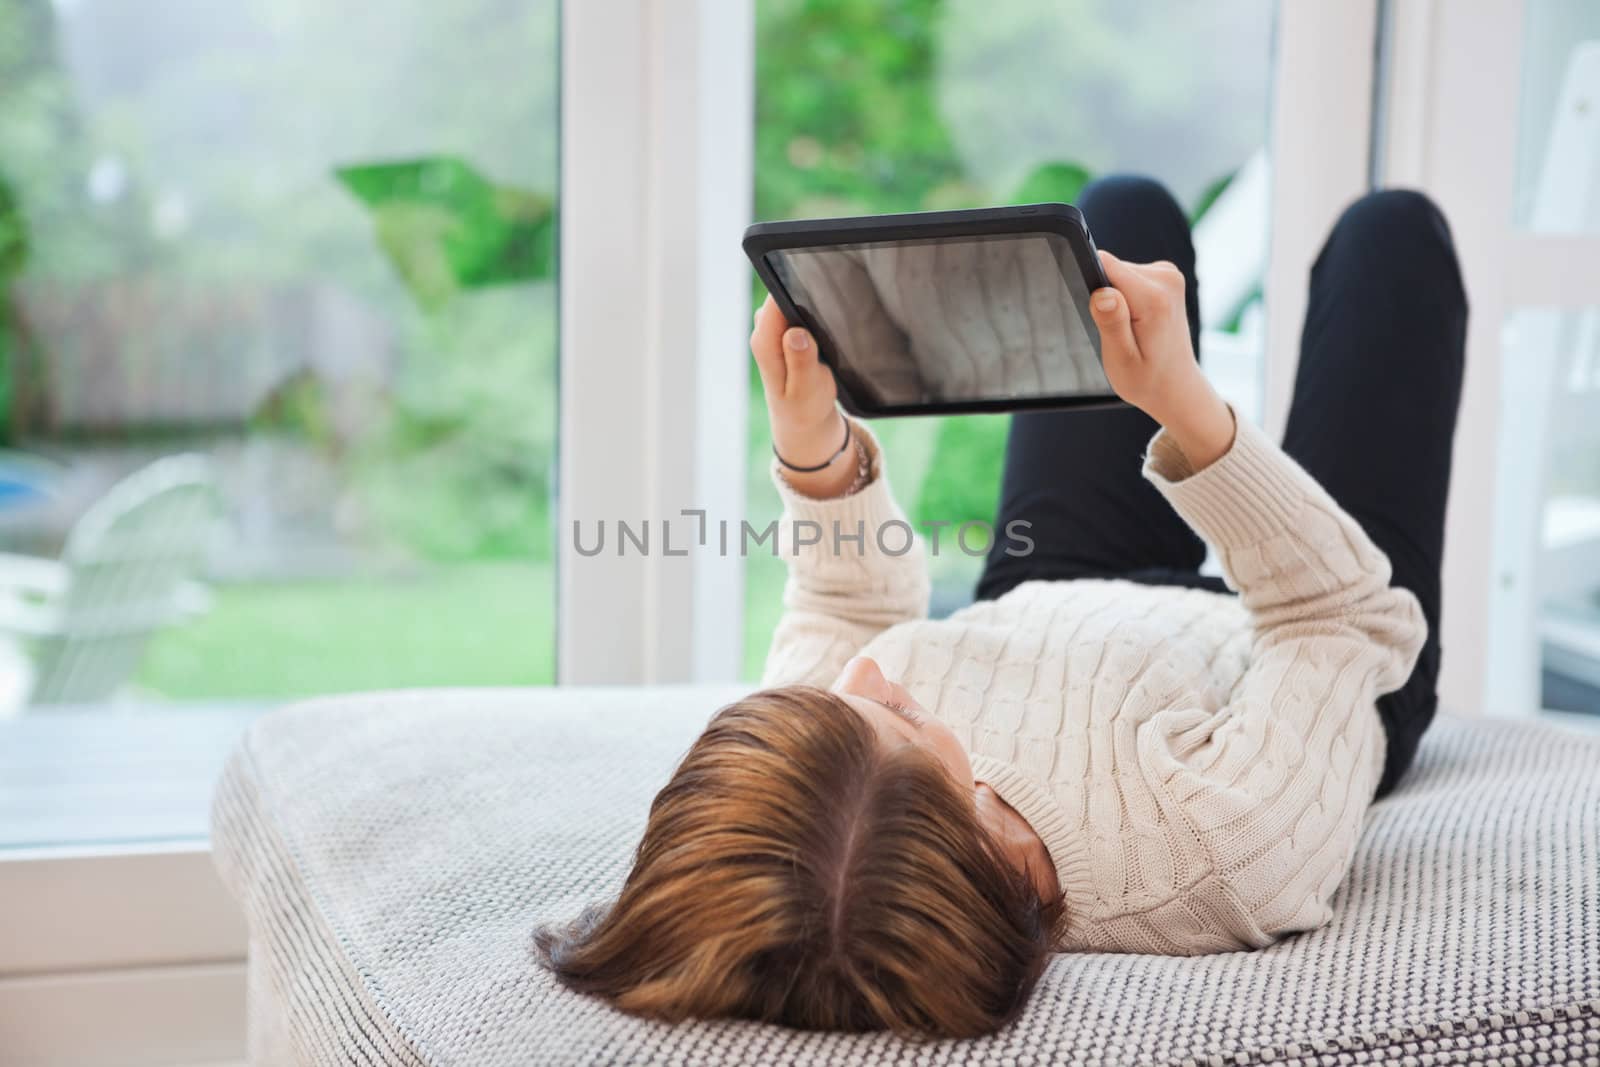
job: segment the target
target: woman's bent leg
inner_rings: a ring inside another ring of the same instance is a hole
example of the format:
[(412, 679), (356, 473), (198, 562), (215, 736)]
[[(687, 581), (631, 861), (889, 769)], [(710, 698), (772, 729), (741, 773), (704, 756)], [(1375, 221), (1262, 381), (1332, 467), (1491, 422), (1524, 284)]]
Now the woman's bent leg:
[(1388, 736), (1387, 763), (1377, 794), (1390, 792), (1409, 766), (1436, 709), (1443, 535), (1455, 427), (1462, 383), (1467, 306), (1451, 237), (1443, 215), (1422, 193), (1383, 190), (1358, 200), (1339, 219), (1313, 268), (1298, 371), (1283, 446), (1357, 520), (1392, 562), (1393, 584), (1415, 593), (1429, 624), (1429, 636), (1411, 677), (1401, 689), (1376, 702)]
[[(1206, 547), (1140, 474), (1143, 452), (1158, 426), (1139, 409), (1124, 407), (1083, 411), (1020, 413), (1012, 417), (1008, 438), (995, 541), (976, 591), (978, 599), (996, 598), (1027, 580), (1133, 576), (1170, 573), (1174, 581), (1196, 576)], [(1186, 216), (1166, 188), (1147, 178), (1119, 176), (1094, 181), (1078, 200), (1098, 246), (1130, 261), (1170, 260), (1185, 273), (1190, 331), (1198, 352), (1199, 314), (1194, 252)], [(1034, 548), (1025, 557), (1006, 554), (1017, 544), (1005, 534), (1011, 521), (1023, 521)]]

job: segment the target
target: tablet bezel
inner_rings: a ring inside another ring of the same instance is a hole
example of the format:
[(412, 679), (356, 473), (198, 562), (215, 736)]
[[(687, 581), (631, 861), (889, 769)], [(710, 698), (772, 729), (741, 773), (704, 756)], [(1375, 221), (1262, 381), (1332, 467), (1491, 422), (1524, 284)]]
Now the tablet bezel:
[[(820, 357), (837, 371), (838, 364), (825, 330), (800, 311), (767, 259), (771, 252), (855, 244), (948, 238), (1050, 234), (1065, 238), (1090, 292), (1108, 285), (1085, 220), (1075, 207), (1057, 202), (1004, 207), (840, 218), (792, 220), (757, 223), (747, 228), (742, 243), (746, 255), (789, 323), (806, 326), (817, 339)], [(1116, 407), (1124, 404), (1114, 393), (945, 401), (927, 403), (875, 405), (851, 394), (840, 374), (834, 374), (841, 403), (852, 415), (870, 418), (938, 414), (979, 413)], [(1091, 319), (1085, 327), (1095, 329)]]

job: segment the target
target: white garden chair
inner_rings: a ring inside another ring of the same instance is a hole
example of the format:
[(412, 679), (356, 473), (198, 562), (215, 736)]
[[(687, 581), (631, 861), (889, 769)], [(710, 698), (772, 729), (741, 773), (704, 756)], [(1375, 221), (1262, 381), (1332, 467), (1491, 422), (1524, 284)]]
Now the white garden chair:
[(116, 484), (74, 524), (59, 560), (0, 553), (0, 633), (27, 644), (31, 656), (10, 656), (9, 708), (0, 707), (0, 715), (27, 706), (86, 704), (107, 701), (136, 669), (152, 632), (206, 609), (209, 594), (193, 580), (203, 561), (214, 529), (216, 502), (210, 462), (192, 453), (159, 459)]

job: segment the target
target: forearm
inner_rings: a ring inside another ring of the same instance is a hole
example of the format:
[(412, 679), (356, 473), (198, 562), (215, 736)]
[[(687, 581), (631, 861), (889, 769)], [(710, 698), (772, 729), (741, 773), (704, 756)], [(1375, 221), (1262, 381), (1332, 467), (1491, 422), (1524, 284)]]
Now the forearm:
[[(875, 440), (867, 429), (855, 424), (853, 435), (867, 455), (868, 479), (859, 491), (846, 495), (842, 489), (825, 498), (801, 494), (786, 474), (774, 463), (774, 480), (784, 504), (775, 551), (789, 569), (784, 596), (785, 609), (769, 652), (766, 676), (770, 684), (827, 681), (870, 639), (890, 625), (926, 616), (929, 590), (928, 575), (921, 544), (893, 496)], [(850, 476), (853, 482), (860, 470), (853, 463)]]
[(1229, 581), (1253, 616), (1259, 641), (1267, 644), (1315, 633), (1352, 637), (1382, 651), (1381, 692), (1394, 688), (1408, 675), (1427, 629), (1416, 600), (1409, 592), (1392, 587), (1389, 561), (1352, 517), (1307, 473), (1251, 423), (1239, 421), (1227, 451), (1197, 471), (1172, 430), (1165, 430), (1151, 442), (1144, 474), (1159, 489), (1182, 518), (1212, 546)]
[(1166, 430), (1183, 454), (1194, 472), (1204, 470), (1227, 453), (1233, 445), (1236, 429), (1233, 411), (1198, 370), (1198, 363), (1193, 373), (1174, 383), (1169, 396), (1147, 406), (1146, 411)]
[[(775, 548), (790, 572), (785, 594), (786, 608), (834, 615), (855, 622), (878, 626), (926, 613), (927, 569), (921, 541), (895, 498), (877, 440), (867, 427), (853, 421), (849, 483), (830, 493), (806, 494), (795, 483), (795, 476), (775, 462), (772, 466), (773, 479), (784, 507)], [(846, 492), (859, 478), (861, 485), (855, 492)]]

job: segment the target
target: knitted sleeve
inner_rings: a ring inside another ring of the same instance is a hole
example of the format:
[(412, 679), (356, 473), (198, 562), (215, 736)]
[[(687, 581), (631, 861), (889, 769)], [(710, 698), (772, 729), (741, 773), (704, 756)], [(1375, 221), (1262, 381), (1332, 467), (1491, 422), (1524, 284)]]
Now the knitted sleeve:
[(1348, 868), (1383, 765), (1386, 739), (1373, 702), (1409, 678), (1427, 631), (1417, 598), (1390, 585), (1390, 561), (1318, 483), (1255, 427), (1241, 418), (1229, 453), (1197, 473), (1165, 432), (1155, 436), (1146, 458), (1145, 473), (1183, 518), (1215, 549), (1229, 582), (1252, 617), (1255, 634), (1250, 665), (1225, 707), (1166, 709), (1141, 726), (1137, 741), (1139, 764), (1169, 809), (1203, 845), (1240, 916), (1239, 945), (1261, 945), (1280, 935), (1321, 925), (1331, 916), (1330, 900)]
[(767, 655), (762, 682), (764, 686), (792, 684), (829, 685), (846, 662), (876, 635), (894, 624), (927, 616), (929, 581), (922, 543), (893, 496), (877, 440), (864, 426), (852, 419), (853, 430), (867, 446), (871, 468), (870, 482), (854, 495), (828, 500), (811, 499), (789, 488), (775, 462), (771, 474), (785, 507), (778, 526), (776, 550), (786, 561), (788, 573), (784, 594), (784, 609)]

